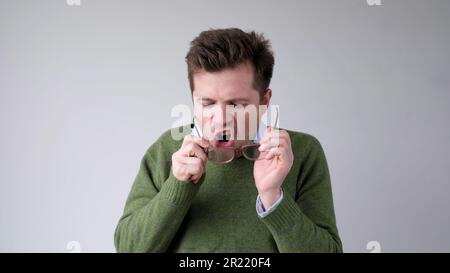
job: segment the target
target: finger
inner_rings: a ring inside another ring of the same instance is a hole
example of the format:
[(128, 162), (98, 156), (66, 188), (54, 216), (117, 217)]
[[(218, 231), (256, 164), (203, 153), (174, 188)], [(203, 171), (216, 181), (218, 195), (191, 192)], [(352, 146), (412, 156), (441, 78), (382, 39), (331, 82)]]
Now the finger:
[(190, 180), (195, 184), (197, 184), (203, 175), (203, 173), (199, 175), (194, 175), (189, 178), (189, 180)]
[(191, 140), (197, 144), (199, 146), (205, 149), (209, 147), (210, 143), (207, 139), (202, 138), (194, 136), (193, 136)]
[(285, 137), (279, 136), (281, 137), (270, 138), (269, 142), (271, 145), (278, 146), (288, 146), (290, 145), (290, 141)]
[(265, 143), (271, 140), (271, 139), (275, 139), (276, 140), (280, 138), (280, 130), (269, 127), (266, 130), (266, 132), (261, 140), (260, 144), (261, 143)]
[(274, 157), (278, 157), (281, 161), (290, 162), (292, 162), (293, 158), (293, 156), (292, 151), (290, 147), (277, 147), (279, 148), (274, 148), (270, 150), (267, 154), (265, 159), (268, 160), (270, 160), (274, 158)]
[(275, 157), (277, 156), (281, 156), (283, 152), (283, 148), (281, 148), (277, 147), (279, 148), (274, 148), (270, 149), (265, 158), (266, 160), (270, 160)]
[(274, 146), (291, 146), (291, 143), (289, 135), (285, 130), (278, 130), (274, 129), (270, 134), (265, 137), (263, 141), (259, 142), (263, 145), (264, 144), (272, 144), (268, 146), (270, 147)]
[(185, 166), (186, 170), (185, 168), (186, 175), (187, 174), (194, 177), (196, 179), (202, 175), (204, 171), (204, 169), (203, 165), (199, 164), (186, 164)]
[(259, 151), (262, 152), (268, 151), (270, 149), (274, 147), (276, 147), (276, 146), (270, 143), (264, 143), (266, 144), (261, 144), (258, 148)]
[(271, 127), (267, 126), (269, 127), (266, 127), (264, 134), (260, 141), (260, 143), (264, 143), (269, 139), (270, 135)]
[(189, 179), (193, 178), (194, 180), (201, 176), (204, 172), (204, 167), (202, 164), (198, 164), (198, 162), (191, 164), (186, 164), (178, 162), (176, 163), (180, 165), (176, 168), (173, 168), (177, 171), (177, 176), (182, 178), (183, 181), (187, 181)]
[(180, 157), (177, 159), (179, 163), (186, 165), (196, 165), (196, 164), (200, 165), (204, 165), (204, 161), (201, 159), (197, 157)]
[(258, 149), (260, 152), (270, 150), (268, 149), (279, 147), (289, 147), (290, 145), (289, 141), (287, 139), (281, 138), (278, 141), (276, 140), (271, 139), (271, 140), (260, 145), (260, 146)]
[(259, 156), (258, 156), (257, 160), (264, 160), (268, 152), (267, 151), (264, 151), (260, 152)]
[(189, 181), (190, 175), (185, 172), (186, 169), (184, 165), (182, 164), (181, 166), (175, 167), (176, 164), (179, 164), (177, 163), (172, 166), (176, 168), (172, 168), (173, 172), (175, 176), (176, 177), (181, 181), (185, 182)]
[(185, 145), (184, 145), (181, 151), (181, 155), (185, 157), (195, 157), (199, 158), (204, 162), (206, 162), (207, 158), (206, 152), (204, 151), (202, 147), (198, 146), (196, 143), (192, 142)]
[(200, 146), (204, 148), (207, 148), (209, 145), (209, 141), (206, 139), (196, 136), (190, 135), (186, 135), (183, 140), (182, 146), (186, 145), (189, 143), (193, 142)]
[(181, 172), (179, 175), (180, 178), (181, 176), (181, 181), (191, 181), (195, 183), (197, 183), (204, 173), (203, 171), (199, 171), (199, 172), (195, 174), (191, 174), (192, 171), (193, 173), (193, 169), (187, 165), (182, 166), (184, 167), (180, 167)]
[(291, 142), (289, 134), (286, 130), (279, 130), (279, 136), (280, 140), (282, 140), (286, 142), (287, 142), (288, 146), (290, 146)]

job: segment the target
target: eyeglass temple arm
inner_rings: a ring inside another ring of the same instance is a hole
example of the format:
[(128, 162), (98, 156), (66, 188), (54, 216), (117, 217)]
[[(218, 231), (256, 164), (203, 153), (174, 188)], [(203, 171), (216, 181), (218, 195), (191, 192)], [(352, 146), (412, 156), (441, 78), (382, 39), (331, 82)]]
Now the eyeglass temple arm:
[(191, 128), (195, 129), (195, 132), (196, 130), (198, 136), (201, 137), (201, 135), (195, 123), (195, 117), (194, 115), (193, 120), (191, 126)]
[[(279, 112), (277, 107), (276, 110), (276, 114), (274, 128), (278, 128), (278, 120)], [(258, 130), (257, 133), (257, 139), (256, 139), (259, 144), (259, 142), (261, 137), (260, 134), (260, 130)], [(267, 125), (266, 127), (268, 127)]]
[(276, 114), (274, 128), (278, 128), (278, 118), (279, 112), (277, 107), (276, 110)]

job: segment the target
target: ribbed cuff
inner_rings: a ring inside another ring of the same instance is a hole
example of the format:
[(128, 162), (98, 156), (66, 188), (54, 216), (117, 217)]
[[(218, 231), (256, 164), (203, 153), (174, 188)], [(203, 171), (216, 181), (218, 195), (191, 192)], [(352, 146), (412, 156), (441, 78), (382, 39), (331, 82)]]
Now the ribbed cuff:
[(291, 195), (285, 192), (283, 198), (276, 208), (263, 218), (260, 218), (266, 225), (271, 232), (277, 234), (281, 233), (286, 230), (290, 230), (297, 222), (298, 224), (298, 219), (302, 217), (302, 213), (298, 205), (294, 200)]
[(196, 184), (189, 182), (185, 182), (178, 180), (173, 174), (170, 170), (170, 174), (167, 180), (163, 184), (160, 193), (161, 196), (172, 203), (178, 205), (184, 205), (190, 202), (194, 198), (198, 191), (204, 177), (202, 177), (200, 181)]
[(281, 194), (277, 201), (270, 207), (268, 209), (264, 208), (264, 206), (261, 200), (260, 195), (257, 196), (256, 205), (256, 210), (258, 214), (261, 218), (265, 217), (273, 211), (281, 202), (283, 198), (283, 191), (282, 189), (280, 190)]

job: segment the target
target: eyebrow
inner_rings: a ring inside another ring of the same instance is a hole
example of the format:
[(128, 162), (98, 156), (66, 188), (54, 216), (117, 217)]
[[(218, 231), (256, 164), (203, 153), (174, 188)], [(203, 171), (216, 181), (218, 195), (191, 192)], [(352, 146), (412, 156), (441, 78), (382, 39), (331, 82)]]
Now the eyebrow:
[(236, 99), (231, 100), (229, 101), (238, 102), (247, 102), (250, 100), (246, 98), (238, 98)]
[[(238, 98), (234, 99), (228, 100), (225, 102), (247, 102), (250, 100), (247, 98)], [(203, 101), (207, 101), (211, 102), (216, 100), (209, 98), (205, 97), (201, 97), (196, 100)]]

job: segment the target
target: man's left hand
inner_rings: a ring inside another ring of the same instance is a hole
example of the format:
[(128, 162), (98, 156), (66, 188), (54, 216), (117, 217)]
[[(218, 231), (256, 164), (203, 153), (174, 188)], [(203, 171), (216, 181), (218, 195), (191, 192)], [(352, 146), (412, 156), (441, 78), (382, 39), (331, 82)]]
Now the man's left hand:
[(281, 196), (281, 187), (284, 180), (293, 165), (293, 154), (289, 134), (284, 130), (280, 130), (268, 127), (264, 136), (261, 140), (259, 149), (260, 155), (254, 164), (254, 176), (255, 182), (261, 201), (266, 209), (271, 207)]

